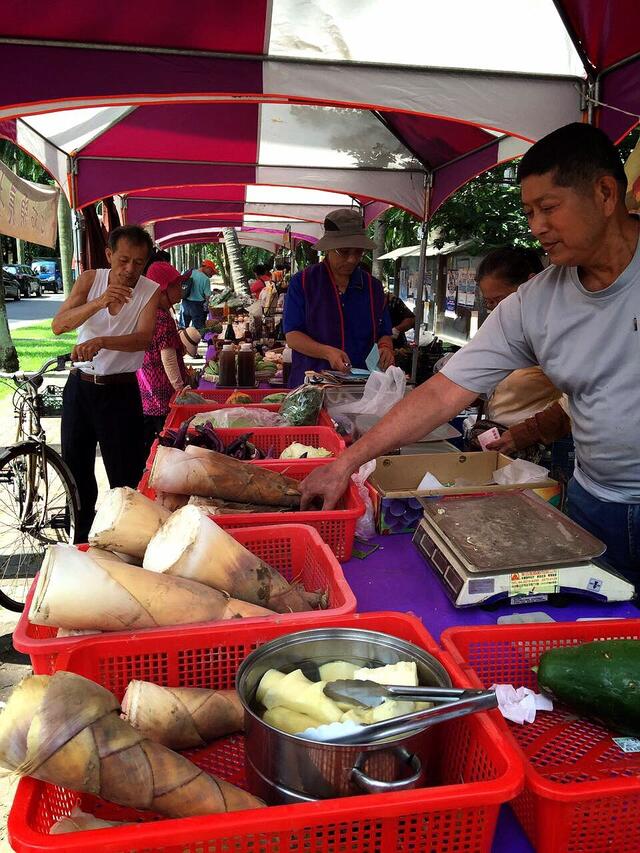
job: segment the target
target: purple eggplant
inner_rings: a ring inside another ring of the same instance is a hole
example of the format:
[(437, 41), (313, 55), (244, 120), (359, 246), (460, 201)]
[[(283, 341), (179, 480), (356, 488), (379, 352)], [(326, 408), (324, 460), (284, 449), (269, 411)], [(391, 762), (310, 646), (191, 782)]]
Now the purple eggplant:
[(185, 450), (189, 426), (195, 415), (193, 415), (184, 421), (177, 432), (174, 443), (174, 447), (181, 450)]
[(170, 429), (166, 430), (159, 434), (158, 439), (159, 445), (162, 446), (174, 447), (177, 434), (177, 431)]
[(265, 459), (274, 459), (278, 458), (277, 456), (276, 449), (273, 445), (268, 448), (268, 449), (265, 455), (264, 456)]
[(224, 444), (214, 429), (210, 421), (206, 421), (203, 425), (199, 425), (195, 428), (199, 434), (204, 440), (203, 446), (211, 450), (221, 453), (225, 452)]
[(254, 433), (247, 433), (240, 436), (228, 445), (224, 451), (226, 455), (242, 460), (246, 460), (248, 457), (247, 443)]

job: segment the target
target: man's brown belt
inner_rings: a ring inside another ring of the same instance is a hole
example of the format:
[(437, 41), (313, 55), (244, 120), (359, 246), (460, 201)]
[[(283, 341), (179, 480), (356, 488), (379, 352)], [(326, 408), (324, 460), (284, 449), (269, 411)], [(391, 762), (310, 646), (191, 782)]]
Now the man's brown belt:
[(132, 384), (137, 382), (136, 373), (132, 372), (103, 375), (98, 375), (86, 373), (74, 367), (70, 373), (79, 375), (80, 379), (87, 382), (98, 385), (111, 385)]

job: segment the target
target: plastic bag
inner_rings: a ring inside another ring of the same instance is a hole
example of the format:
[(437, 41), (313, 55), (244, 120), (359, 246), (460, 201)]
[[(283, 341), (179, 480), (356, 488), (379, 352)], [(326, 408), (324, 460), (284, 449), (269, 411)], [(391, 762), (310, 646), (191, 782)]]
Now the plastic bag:
[(406, 386), (406, 376), (400, 368), (391, 365), (385, 372), (373, 372), (367, 380), (361, 399), (333, 407), (331, 412), (332, 416), (343, 413), (348, 415), (355, 414), (374, 414), (381, 418), (385, 414), (398, 402), (404, 397)]
[(374, 459), (361, 466), (359, 470), (351, 476), (365, 505), (365, 513), (356, 521), (356, 537), (362, 539), (367, 540), (371, 538), (376, 534), (374, 509), (366, 482), (375, 469), (376, 465), (376, 460)]
[(303, 385), (292, 390), (282, 402), (279, 412), (286, 423), (295, 426), (317, 426), (318, 419), (324, 400), (324, 389), (318, 386), (308, 385)]
[(209, 421), (214, 428), (272, 427), (279, 427), (284, 425), (284, 421), (280, 415), (267, 409), (253, 408), (247, 408), (238, 406), (231, 408), (199, 413), (195, 416), (191, 424), (193, 429), (198, 424), (203, 424)]
[(541, 466), (523, 459), (517, 459), (507, 465), (494, 471), (493, 476), (494, 482), (501, 485), (519, 485), (544, 481), (550, 476), (548, 470)]

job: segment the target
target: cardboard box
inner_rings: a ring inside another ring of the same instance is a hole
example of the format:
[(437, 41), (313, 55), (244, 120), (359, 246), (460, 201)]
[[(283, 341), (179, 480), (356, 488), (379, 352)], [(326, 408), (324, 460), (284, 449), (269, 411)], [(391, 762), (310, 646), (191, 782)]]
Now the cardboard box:
[[(510, 485), (499, 485), (491, 482), (494, 471), (511, 463), (512, 459), (495, 451), (483, 452), (423, 454), (407, 456), (384, 456), (377, 459), (376, 469), (369, 479), (370, 491), (374, 507), (377, 531), (382, 534), (414, 532), (422, 516), (422, 510), (418, 498), (431, 496), (488, 493), (507, 491), (518, 486)], [(559, 485), (549, 477), (538, 482), (526, 484), (526, 488), (536, 491), (539, 495), (553, 503), (559, 492)], [(442, 488), (417, 491), (417, 487), (427, 471), (431, 473), (443, 484)], [(465, 485), (453, 485), (457, 479), (465, 481)]]

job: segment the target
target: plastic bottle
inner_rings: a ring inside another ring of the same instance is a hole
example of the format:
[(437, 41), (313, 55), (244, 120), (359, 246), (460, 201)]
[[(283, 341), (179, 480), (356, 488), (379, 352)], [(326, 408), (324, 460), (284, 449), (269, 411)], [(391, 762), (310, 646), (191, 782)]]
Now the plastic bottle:
[(240, 351), (238, 355), (238, 373), (237, 380), (238, 387), (255, 387), (255, 354), (251, 343), (243, 343), (240, 347)]
[(235, 343), (237, 339), (235, 333), (231, 320), (230, 318), (225, 331), (224, 336), (225, 341), (230, 341)]
[(292, 361), (292, 351), (289, 346), (285, 346), (282, 357), (283, 385), (283, 387), (288, 387), (289, 381), (289, 376), (291, 371)]
[(237, 383), (236, 370), (236, 357), (234, 345), (231, 343), (225, 343), (220, 354), (219, 361), (219, 375), (218, 384), (222, 387), (236, 387)]

